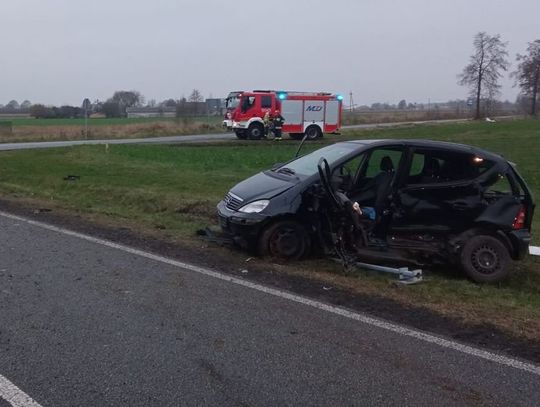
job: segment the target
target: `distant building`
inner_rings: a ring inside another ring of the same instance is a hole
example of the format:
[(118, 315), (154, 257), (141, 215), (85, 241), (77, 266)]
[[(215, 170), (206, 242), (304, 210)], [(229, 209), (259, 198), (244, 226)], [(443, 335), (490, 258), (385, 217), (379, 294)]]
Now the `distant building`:
[(225, 103), (224, 99), (214, 98), (210, 98), (205, 100), (206, 104), (207, 114), (212, 115), (224, 115)]
[(149, 117), (147, 118), (156, 117), (176, 117), (176, 107), (131, 107), (126, 109), (127, 117), (130, 118), (144, 118)]

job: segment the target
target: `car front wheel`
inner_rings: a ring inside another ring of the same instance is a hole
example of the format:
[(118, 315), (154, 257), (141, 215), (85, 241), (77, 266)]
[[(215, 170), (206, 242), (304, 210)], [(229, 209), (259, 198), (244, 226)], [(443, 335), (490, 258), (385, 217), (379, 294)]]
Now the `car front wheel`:
[(308, 235), (303, 226), (297, 222), (293, 221), (278, 221), (265, 229), (260, 238), (258, 247), (258, 251), (261, 256), (269, 256), (289, 260), (296, 260), (302, 258), (308, 253), (310, 246), (310, 240)]
[(466, 275), (476, 282), (481, 283), (493, 283), (501, 281), (508, 277), (510, 270), (510, 264), (511, 260), (508, 250), (501, 241), (494, 237), (485, 235), (477, 235), (468, 240), (463, 249), (461, 255), (461, 263)]

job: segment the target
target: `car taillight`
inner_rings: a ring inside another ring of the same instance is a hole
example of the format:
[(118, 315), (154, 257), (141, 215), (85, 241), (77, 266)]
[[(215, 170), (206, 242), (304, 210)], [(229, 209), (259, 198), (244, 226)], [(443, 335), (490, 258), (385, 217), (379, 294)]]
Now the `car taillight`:
[(513, 229), (516, 230), (522, 229), (525, 227), (526, 211), (525, 207), (523, 204), (515, 218), (513, 225)]

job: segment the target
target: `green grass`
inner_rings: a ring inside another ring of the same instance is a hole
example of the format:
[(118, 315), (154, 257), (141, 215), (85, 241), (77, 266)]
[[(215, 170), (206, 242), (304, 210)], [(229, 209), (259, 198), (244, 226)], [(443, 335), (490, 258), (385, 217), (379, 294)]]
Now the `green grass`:
[[(86, 146), (62, 149), (10, 152), (1, 153), (0, 168), (0, 195), (36, 200), (43, 206), (52, 205), (70, 210), (97, 215), (146, 230), (160, 229), (158, 233), (181, 239), (194, 239), (196, 229), (215, 222), (215, 206), (231, 187), (239, 181), (277, 162), (284, 162), (292, 157), (298, 146), (298, 142), (237, 142), (221, 145), (159, 146)], [(525, 262), (517, 263), (512, 279), (497, 286), (478, 286), (459, 276), (453, 276), (437, 271), (431, 274), (429, 283), (404, 290), (388, 289), (387, 278), (364, 273), (360, 273), (347, 278), (346, 283), (360, 288), (375, 287), (377, 292), (411, 303), (422, 304), (440, 312), (446, 312), (465, 318), (472, 314), (477, 320), (488, 319), (515, 333), (524, 332), (530, 336), (540, 333), (540, 258), (531, 258)], [(341, 136), (328, 136), (323, 140), (305, 145), (305, 152), (337, 140), (369, 138), (430, 138), (476, 145), (503, 154), (515, 163), (537, 197), (540, 192), (540, 167), (537, 162), (540, 151), (540, 121), (514, 121), (495, 123), (471, 123), (346, 132)], [(63, 181), (65, 175), (80, 175), (79, 181)], [(536, 216), (533, 229), (540, 230), (540, 216)]]
[[(0, 165), (0, 191), (32, 194), (36, 197), (51, 199), (73, 208), (82, 208), (123, 217), (135, 217), (140, 220), (151, 218), (164, 224), (172, 223), (171, 230), (179, 229), (186, 230), (178, 219), (178, 211), (187, 202), (200, 203), (200, 208), (193, 212), (187, 211), (183, 217), (194, 221), (208, 222), (209, 217), (201, 215), (213, 212), (215, 204), (235, 183), (275, 163), (289, 160), (297, 149), (297, 143), (292, 141), (279, 144), (270, 142), (238, 142), (231, 144), (215, 146), (110, 146), (108, 150), (101, 146), (87, 146), (67, 149), (13, 152), (3, 153)], [(518, 164), (518, 168), (536, 195), (540, 192), (540, 174), (536, 153), (540, 151), (540, 121), (514, 121), (497, 123), (472, 123), (347, 132), (342, 136), (328, 136), (322, 141), (305, 144), (304, 152), (339, 139), (372, 138), (429, 138), (473, 144), (502, 154)], [(61, 180), (67, 174), (81, 175), (81, 181), (69, 183)], [(534, 224), (535, 229), (540, 227), (538, 215)]]
[[(46, 119), (24, 118), (16, 118), (14, 119), (6, 120), (0, 119), (0, 121), (11, 121), (14, 127), (25, 126), (85, 126), (85, 118), (67, 119)], [(178, 119), (174, 118), (161, 117), (155, 117), (153, 118), (92, 118), (88, 119), (88, 126), (95, 126), (118, 125), (150, 123), (168, 121), (183, 120), (183, 118)], [(196, 116), (187, 118), (185, 119), (191, 122), (211, 123), (213, 124), (222, 122), (222, 116)]]

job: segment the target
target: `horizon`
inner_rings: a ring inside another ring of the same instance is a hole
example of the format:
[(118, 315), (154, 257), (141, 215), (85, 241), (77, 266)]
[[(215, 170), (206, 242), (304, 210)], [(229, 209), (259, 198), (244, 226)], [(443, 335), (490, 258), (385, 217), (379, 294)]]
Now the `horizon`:
[(1, 46), (7, 56), (0, 77), (0, 103), (5, 104), (12, 100), (53, 105), (80, 105), (84, 98), (105, 101), (117, 90), (137, 90), (149, 100), (188, 97), (192, 89), (198, 89), (206, 97), (225, 97), (230, 90), (265, 88), (329, 91), (343, 95), (346, 103), (351, 90), (356, 105), (379, 103), (397, 104), (403, 98), (409, 103), (431, 103), (468, 98), (468, 89), (457, 84), (457, 76), (468, 62), (473, 50), (473, 36), (482, 30), (491, 35), (500, 34), (503, 41), (508, 43), (508, 59), (512, 65), (501, 80), (501, 100), (515, 101), (519, 92), (509, 75), (515, 68), (515, 54), (524, 53), (528, 43), (539, 38), (537, 19), (540, 3), (530, 0), (518, 0), (519, 9), (528, 10), (517, 18), (509, 18), (508, 5), (500, 0), (471, 2), (458, 0), (449, 4), (418, 0), (398, 5), (390, 0), (359, 2), (345, 0), (338, 6), (321, 0), (289, 2), (278, 0), (272, 3), (276, 10), (268, 21), (264, 19), (267, 3), (242, 0), (227, 4), (214, 0), (209, 0), (203, 4), (186, 1), (162, 0), (152, 4), (138, 0), (96, 1), (90, 4), (63, 0), (24, 0), (3, 5), (6, 22), (0, 27)]

